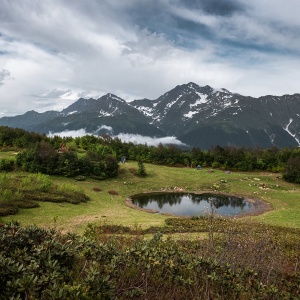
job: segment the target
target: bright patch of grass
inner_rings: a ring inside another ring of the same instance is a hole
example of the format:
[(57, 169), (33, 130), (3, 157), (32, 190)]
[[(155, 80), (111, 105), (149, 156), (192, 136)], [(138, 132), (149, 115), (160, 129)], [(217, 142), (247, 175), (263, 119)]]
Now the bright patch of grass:
[(1, 150), (3, 151), (0, 151), (0, 159), (15, 159), (16, 157), (17, 151), (11, 150), (5, 151)]

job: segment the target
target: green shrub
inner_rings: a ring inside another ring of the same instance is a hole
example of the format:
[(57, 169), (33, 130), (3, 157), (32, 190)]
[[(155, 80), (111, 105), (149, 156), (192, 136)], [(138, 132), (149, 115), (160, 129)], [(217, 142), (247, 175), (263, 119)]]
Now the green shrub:
[(18, 211), (18, 206), (16, 205), (0, 203), (0, 216), (15, 215)]
[(137, 173), (137, 175), (144, 177), (147, 175), (145, 168), (145, 167), (142, 161), (139, 161), (138, 164), (138, 169), (136, 173)]
[(6, 188), (10, 187), (11, 177), (10, 175), (6, 173), (2, 173), (1, 175), (0, 173), (0, 180), (1, 184), (0, 189), (3, 190)]
[(19, 201), (15, 201), (15, 204), (19, 207), (17, 208), (27, 209), (39, 207), (39, 204), (38, 203), (34, 201), (22, 200), (17, 200)]
[(25, 191), (24, 194), (24, 199), (31, 201), (52, 202), (57, 203), (66, 202), (74, 204), (78, 204), (83, 202), (87, 202), (90, 198), (84, 194), (80, 192), (72, 191), (54, 191), (50, 193), (41, 192), (37, 191)]
[(14, 160), (8, 159), (7, 159), (3, 158), (5, 159), (0, 159), (0, 171), (13, 171), (14, 169)]
[(73, 234), (61, 234), (53, 230), (47, 230), (32, 226), (23, 228), (17, 223), (10, 223), (0, 228), (0, 299), (152, 299), (256, 299), (260, 300), (267, 299), (278, 300), (299, 298), (299, 271), (296, 264), (289, 268), (289, 263), (296, 263), (299, 257), (299, 231), (276, 228), (261, 230), (257, 238), (251, 239), (256, 235), (235, 231), (233, 235), (229, 227), (223, 231), (223, 238), (218, 239), (213, 247), (208, 247), (210, 240), (196, 241), (189, 240), (175, 241), (169, 239), (163, 240), (160, 232), (147, 239), (143, 239), (139, 236), (130, 237), (122, 236), (112, 236), (110, 232), (114, 231), (119, 232), (120, 227), (105, 225), (108, 232), (97, 232), (94, 226), (89, 226), (84, 238)]
[(211, 164), (212, 168), (219, 168), (220, 167), (220, 163), (215, 161)]
[(0, 192), (1, 201), (10, 201), (8, 202), (12, 201), (12, 200), (14, 196), (14, 194), (12, 190), (8, 189), (5, 189)]
[(31, 174), (26, 177), (22, 180), (21, 187), (22, 189), (29, 190), (37, 190), (43, 192), (48, 192), (52, 189), (53, 185), (53, 183), (49, 175), (45, 175), (40, 173), (36, 174)]
[(285, 169), (283, 173), (283, 177), (286, 181), (294, 183), (300, 183), (300, 156), (296, 156), (298, 157), (290, 157), (286, 165)]

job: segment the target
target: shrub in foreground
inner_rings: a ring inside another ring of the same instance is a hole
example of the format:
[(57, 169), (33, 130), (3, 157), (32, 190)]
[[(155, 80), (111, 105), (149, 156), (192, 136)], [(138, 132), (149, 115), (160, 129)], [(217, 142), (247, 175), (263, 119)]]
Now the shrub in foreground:
[(264, 278), (260, 270), (251, 269), (243, 266), (232, 268), (230, 264), (207, 256), (201, 256), (201, 249), (206, 245), (205, 241), (176, 242), (169, 239), (164, 241), (161, 234), (156, 234), (150, 239), (143, 239), (139, 237), (133, 237), (102, 235), (96, 234), (91, 226), (83, 238), (73, 234), (61, 234), (54, 230), (50, 231), (33, 226), (23, 228), (17, 223), (10, 223), (0, 228), (0, 299), (175, 299), (298, 299), (300, 279), (297, 273), (291, 273), (287, 276), (275, 270), (271, 271), (269, 278)]

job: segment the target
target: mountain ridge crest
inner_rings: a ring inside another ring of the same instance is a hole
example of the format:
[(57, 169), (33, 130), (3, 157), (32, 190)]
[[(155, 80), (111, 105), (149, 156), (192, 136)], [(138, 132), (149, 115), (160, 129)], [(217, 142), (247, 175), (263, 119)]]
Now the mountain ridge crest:
[(191, 147), (209, 148), (216, 145), (225, 146), (261, 147), (265, 148), (275, 146), (280, 148), (285, 147), (299, 147), (300, 135), (300, 93), (280, 96), (267, 95), (256, 98), (231, 92), (225, 88), (215, 89), (208, 85), (200, 86), (192, 82), (176, 86), (157, 98), (152, 100), (145, 98), (128, 102), (112, 93), (108, 93), (97, 99), (89, 98), (90, 99), (80, 98), (66, 108), (61, 111), (47, 111), (43, 113), (38, 113), (33, 110), (14, 117), (0, 117), (0, 125), (20, 128), (41, 133), (60, 132), (83, 129), (92, 134), (109, 134), (115, 136), (122, 133), (143, 135), (153, 137), (173, 136)]

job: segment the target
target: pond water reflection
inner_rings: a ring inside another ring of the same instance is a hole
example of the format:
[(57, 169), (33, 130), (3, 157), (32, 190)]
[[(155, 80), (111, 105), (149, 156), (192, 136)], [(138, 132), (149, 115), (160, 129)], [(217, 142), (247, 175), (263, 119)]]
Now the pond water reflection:
[(175, 215), (188, 216), (198, 216), (208, 214), (212, 212), (215, 214), (226, 216), (233, 216), (254, 211), (254, 204), (241, 197), (231, 196), (219, 194), (212, 194), (208, 193), (204, 194), (182, 193), (156, 193), (154, 194), (146, 194), (134, 196), (132, 198), (132, 203), (141, 208), (154, 210), (160, 213), (170, 213)]

